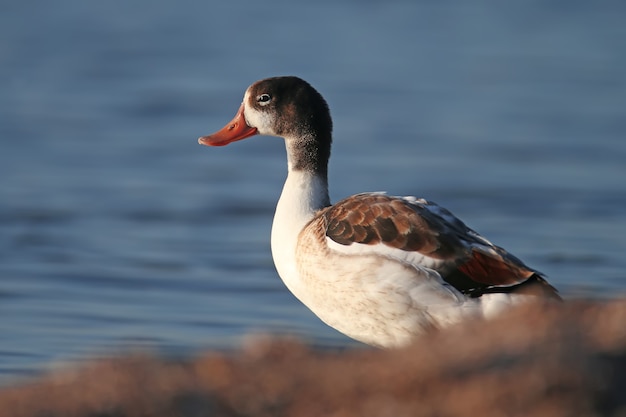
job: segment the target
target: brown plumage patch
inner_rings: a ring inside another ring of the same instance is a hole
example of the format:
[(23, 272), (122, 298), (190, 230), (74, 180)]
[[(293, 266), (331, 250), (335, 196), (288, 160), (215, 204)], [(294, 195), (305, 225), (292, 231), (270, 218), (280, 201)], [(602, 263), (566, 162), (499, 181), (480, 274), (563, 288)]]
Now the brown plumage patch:
[(424, 208), (401, 199), (380, 194), (359, 194), (346, 199), (326, 209), (322, 214), (326, 224), (326, 235), (335, 242), (345, 245), (356, 243), (373, 245), (381, 243), (394, 248), (407, 251), (415, 251), (434, 258), (441, 259), (462, 255), (464, 246), (451, 230), (447, 231), (440, 226), (440, 219), (435, 219), (433, 214)]
[(490, 285), (500, 286), (513, 285), (524, 281), (531, 277), (535, 272), (527, 267), (517, 259), (505, 252), (506, 257), (499, 254), (486, 253), (474, 249), (471, 257), (457, 268), (462, 272), (478, 282)]
[[(479, 296), (486, 293), (505, 292), (533, 295), (560, 300), (557, 290), (544, 279), (540, 273), (526, 266), (523, 262), (500, 247), (494, 246), (490, 248), (496, 253), (484, 252), (478, 249), (474, 249), (470, 258), (464, 263), (458, 266), (457, 271), (479, 284), (466, 292)], [(457, 275), (454, 279), (458, 279)]]
[[(404, 251), (418, 252), (428, 257), (447, 261), (445, 270), (439, 271), (442, 278), (462, 292), (478, 296), (486, 292), (498, 292), (497, 288), (507, 291), (533, 278), (544, 281), (538, 272), (526, 266), (523, 262), (500, 247), (488, 243), (448, 212), (440, 208), (430, 210), (423, 204), (381, 194), (359, 194), (343, 200), (323, 210), (320, 214), (326, 229), (326, 236), (339, 244), (348, 245), (355, 243), (371, 245), (382, 244)], [(553, 295), (558, 298), (557, 291), (546, 283)]]

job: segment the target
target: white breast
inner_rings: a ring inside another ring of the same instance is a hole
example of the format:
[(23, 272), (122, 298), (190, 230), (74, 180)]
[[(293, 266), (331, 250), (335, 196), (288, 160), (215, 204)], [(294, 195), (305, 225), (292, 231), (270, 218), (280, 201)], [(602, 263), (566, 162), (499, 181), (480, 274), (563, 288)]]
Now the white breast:
[(368, 344), (385, 347), (403, 346), (418, 335), (429, 329), (442, 327), (461, 320), (465, 315), (480, 314), (480, 307), (476, 301), (468, 299), (452, 287), (444, 283), (438, 273), (429, 268), (417, 267), (408, 263), (373, 254), (352, 254), (340, 253), (327, 246), (320, 218), (310, 224), (301, 234), (296, 249), (296, 264), (302, 292), (299, 298), (326, 323), (353, 338)]
[(271, 247), (273, 259), (278, 273), (285, 284), (294, 295), (301, 300), (307, 290), (302, 287), (297, 267), (295, 254), (299, 233), (319, 209), (329, 204), (328, 189), (325, 180), (316, 177), (309, 173), (298, 171), (290, 171), (282, 191), (275, 213), (271, 235)]

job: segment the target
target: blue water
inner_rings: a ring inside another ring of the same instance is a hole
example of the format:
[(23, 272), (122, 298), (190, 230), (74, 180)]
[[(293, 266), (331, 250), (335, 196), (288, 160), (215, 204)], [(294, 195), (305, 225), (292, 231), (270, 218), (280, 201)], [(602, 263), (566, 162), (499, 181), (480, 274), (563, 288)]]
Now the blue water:
[(327, 1), (301, 3), (275, 0), (243, 2), (116, 0), (106, 2), (37, 0), (0, 4), (0, 380), (12, 382), (70, 360), (138, 348), (174, 355), (187, 355), (208, 348), (226, 349), (239, 346), (248, 334), (262, 332), (294, 334), (320, 346), (345, 346), (354, 343), (321, 323), (289, 294), (274, 271), (269, 248), (270, 220), (287, 170), (282, 142), (276, 138), (257, 137), (219, 149), (198, 146), (196, 138), (220, 128), (234, 115), (246, 87), (258, 78), (291, 73), (309, 80), (329, 101), (335, 121), (335, 145), (330, 170), (331, 194), (334, 200), (362, 190), (419, 195), (445, 205), (474, 228), (545, 273), (566, 297), (612, 297), (626, 294), (626, 116), (625, 2), (533, 2)]

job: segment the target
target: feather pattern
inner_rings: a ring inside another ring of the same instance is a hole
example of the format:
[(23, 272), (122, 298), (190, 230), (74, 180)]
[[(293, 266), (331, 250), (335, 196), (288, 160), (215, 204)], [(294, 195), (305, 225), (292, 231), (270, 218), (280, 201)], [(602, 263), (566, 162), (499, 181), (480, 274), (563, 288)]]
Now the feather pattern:
[[(438, 269), (444, 280), (449, 276), (462, 274), (474, 282), (457, 289), (463, 290), (497, 286), (509, 286), (518, 284), (538, 273), (502, 248), (493, 244), (468, 227), (450, 212), (433, 202), (412, 197), (395, 197), (380, 193), (362, 193), (347, 198), (323, 210), (319, 215), (324, 218), (327, 238), (341, 245), (383, 245), (398, 252), (397, 258), (407, 259), (407, 253), (418, 253), (421, 259), (427, 258), (438, 262)], [(452, 278), (450, 283), (454, 286), (455, 282)]]

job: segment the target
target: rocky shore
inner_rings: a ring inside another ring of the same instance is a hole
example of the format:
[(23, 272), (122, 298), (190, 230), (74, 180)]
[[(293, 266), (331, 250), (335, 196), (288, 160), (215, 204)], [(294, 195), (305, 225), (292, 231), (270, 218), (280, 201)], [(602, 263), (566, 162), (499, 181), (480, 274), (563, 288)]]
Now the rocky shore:
[(32, 382), (0, 390), (0, 415), (4, 417), (189, 417), (212, 416), (262, 417), (269, 416), (327, 417), (370, 416), (382, 417), (425, 416), (626, 416), (626, 299), (608, 301), (570, 301), (560, 304), (523, 306), (492, 321), (475, 322), (425, 335), (408, 348), (397, 350), (356, 349), (341, 351), (319, 351), (295, 341), (258, 338), (229, 354), (210, 352), (189, 361), (174, 362), (143, 355), (107, 359), (58, 371)]

